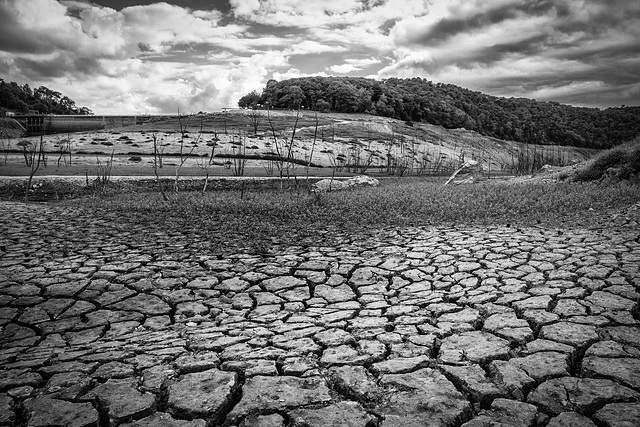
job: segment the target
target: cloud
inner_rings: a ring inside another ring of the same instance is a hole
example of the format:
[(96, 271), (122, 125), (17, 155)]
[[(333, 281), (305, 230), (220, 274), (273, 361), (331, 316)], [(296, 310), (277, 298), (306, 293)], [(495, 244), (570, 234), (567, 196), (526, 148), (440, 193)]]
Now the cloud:
[(0, 74), (6, 80), (48, 86), (69, 95), (80, 105), (86, 105), (98, 113), (172, 113), (178, 103), (186, 109), (208, 110), (233, 105), (245, 93), (263, 88), (267, 80), (316, 75), (365, 75), (377, 78), (417, 76), (505, 96), (534, 96), (587, 105), (615, 105), (616, 98), (627, 104), (640, 104), (637, 73), (640, 50), (640, 2), (621, 0), (341, 0), (229, 0), (228, 6), (214, 8), (206, 1), (141, 1), (141, 5), (124, 7), (126, 2), (75, 0), (0, 0)]
[(349, 59), (345, 60), (345, 63), (328, 67), (327, 70), (331, 72), (343, 74), (347, 74), (355, 71), (359, 71), (371, 65), (378, 64), (381, 62), (380, 60), (372, 57), (368, 58), (356, 59)]
[[(583, 105), (619, 105), (612, 96), (601, 103), (592, 94), (613, 90), (620, 85), (630, 84), (631, 69), (638, 63), (630, 63), (625, 59), (637, 57), (640, 52), (637, 41), (640, 37), (640, 3), (619, 1), (609, 2), (599, 0), (575, 2), (564, 0), (470, 2), (453, 0), (441, 3), (426, 15), (410, 17), (399, 22), (389, 31), (395, 45), (393, 63), (379, 71), (378, 77), (400, 76), (405, 77), (419, 76), (437, 81), (451, 83), (499, 95), (535, 97), (580, 103), (579, 92), (584, 91)], [(633, 93), (633, 86), (626, 92)]]

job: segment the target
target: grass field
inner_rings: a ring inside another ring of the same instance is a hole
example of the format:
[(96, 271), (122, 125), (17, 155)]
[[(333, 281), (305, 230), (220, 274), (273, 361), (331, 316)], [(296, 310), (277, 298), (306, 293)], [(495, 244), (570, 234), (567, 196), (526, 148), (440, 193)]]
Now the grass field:
[(464, 227), (474, 225), (538, 226), (547, 228), (596, 227), (603, 225), (614, 211), (640, 202), (640, 185), (622, 183), (606, 186), (591, 183), (541, 184), (509, 184), (502, 182), (444, 187), (441, 182), (414, 178), (382, 180), (382, 186), (315, 195), (302, 188), (285, 190), (260, 188), (232, 189), (202, 193), (194, 191), (174, 194), (165, 202), (157, 191), (131, 192), (104, 197), (87, 197), (63, 203), (124, 224), (144, 225), (150, 229), (176, 230), (207, 234), (212, 241), (259, 252), (272, 244), (298, 244), (306, 239), (317, 243), (323, 239), (341, 238), (354, 233), (375, 233), (388, 227), (409, 226)]

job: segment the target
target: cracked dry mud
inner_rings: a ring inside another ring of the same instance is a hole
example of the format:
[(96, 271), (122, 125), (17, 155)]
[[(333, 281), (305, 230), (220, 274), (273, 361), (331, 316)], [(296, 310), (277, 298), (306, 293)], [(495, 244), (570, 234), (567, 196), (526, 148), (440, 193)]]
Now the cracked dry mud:
[(283, 247), (268, 255), (215, 255), (206, 239), (169, 231), (149, 231), (99, 219), (59, 206), (0, 203), (1, 224), (0, 263), (0, 425), (131, 426), (468, 426), (640, 426), (640, 329), (637, 322), (640, 281), (640, 238), (637, 222), (598, 230), (492, 227), (387, 229), (367, 236), (345, 236), (329, 247)]

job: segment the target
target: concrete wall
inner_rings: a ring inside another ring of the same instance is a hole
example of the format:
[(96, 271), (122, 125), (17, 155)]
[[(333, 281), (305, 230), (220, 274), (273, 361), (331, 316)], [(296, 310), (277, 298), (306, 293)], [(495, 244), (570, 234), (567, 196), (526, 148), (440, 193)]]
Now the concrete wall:
[(106, 129), (110, 128), (140, 124), (142, 123), (142, 117), (134, 116), (99, 116), (77, 115), (24, 115), (14, 117), (27, 131), (27, 135), (38, 135), (44, 130), (44, 134), (75, 132)]

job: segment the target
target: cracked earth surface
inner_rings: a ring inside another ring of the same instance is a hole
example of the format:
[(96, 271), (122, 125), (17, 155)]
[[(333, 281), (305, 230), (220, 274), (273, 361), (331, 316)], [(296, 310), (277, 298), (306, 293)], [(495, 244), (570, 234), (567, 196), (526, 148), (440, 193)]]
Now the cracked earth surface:
[(640, 329), (637, 322), (640, 281), (640, 234), (637, 221), (600, 230), (493, 227), (387, 229), (367, 236), (345, 236), (329, 247), (289, 246), (267, 255), (236, 254), (215, 256), (206, 240), (177, 232), (136, 229), (54, 205), (28, 205), (0, 202), (0, 425), (28, 426), (361, 426), (640, 426)]

